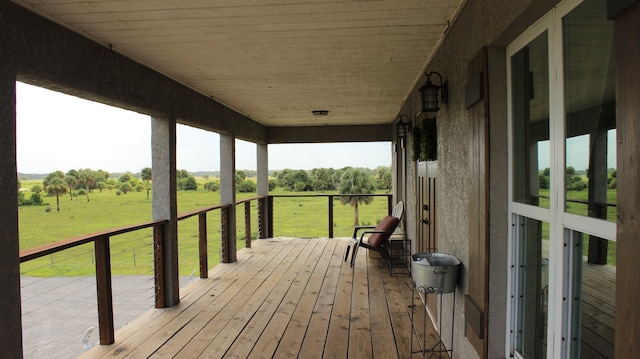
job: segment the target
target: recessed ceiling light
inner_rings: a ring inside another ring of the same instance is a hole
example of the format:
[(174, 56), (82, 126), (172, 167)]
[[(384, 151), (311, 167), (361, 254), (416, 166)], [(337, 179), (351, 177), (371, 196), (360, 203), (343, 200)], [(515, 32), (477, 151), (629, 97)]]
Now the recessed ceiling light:
[(314, 116), (327, 116), (329, 112), (328, 110), (313, 110), (311, 111)]

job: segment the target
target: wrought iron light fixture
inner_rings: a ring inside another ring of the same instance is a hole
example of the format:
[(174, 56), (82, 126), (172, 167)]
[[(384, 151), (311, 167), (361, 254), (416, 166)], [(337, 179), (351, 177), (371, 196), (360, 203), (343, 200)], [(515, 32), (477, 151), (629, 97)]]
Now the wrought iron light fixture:
[(399, 116), (399, 120), (396, 125), (396, 133), (397, 137), (399, 140), (403, 140), (406, 138), (407, 134), (407, 128), (409, 124), (408, 122), (404, 122), (402, 118), (406, 118), (409, 121), (408, 115), (402, 114)]
[[(436, 112), (440, 110), (439, 103), (446, 104), (448, 103), (448, 81), (443, 83), (441, 75), (437, 72), (430, 72), (428, 73), (424, 72), (427, 77), (427, 82), (419, 89), (420, 95), (421, 93), (422, 112)], [(437, 75), (439, 78), (439, 84), (434, 84), (431, 80), (431, 75)]]

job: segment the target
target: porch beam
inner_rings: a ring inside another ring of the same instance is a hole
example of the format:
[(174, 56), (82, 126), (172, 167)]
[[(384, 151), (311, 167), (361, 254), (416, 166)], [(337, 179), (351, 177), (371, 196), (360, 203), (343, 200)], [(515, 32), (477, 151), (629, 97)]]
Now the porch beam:
[(296, 143), (319, 143), (342, 142), (363, 142), (392, 141), (392, 125), (384, 124), (379, 125), (355, 125), (333, 126), (302, 126), (280, 127), (267, 127), (267, 142), (271, 144)]

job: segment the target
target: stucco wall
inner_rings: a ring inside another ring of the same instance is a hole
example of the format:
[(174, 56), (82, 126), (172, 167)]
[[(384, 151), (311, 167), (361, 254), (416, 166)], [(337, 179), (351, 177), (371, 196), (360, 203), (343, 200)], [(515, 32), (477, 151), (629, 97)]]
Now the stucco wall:
[[(505, 358), (507, 243), (507, 146), (506, 105), (506, 70), (505, 47), (523, 31), (551, 8), (558, 1), (530, 1), (470, 0), (462, 11), (437, 52), (427, 67), (427, 71), (438, 71), (449, 84), (449, 102), (437, 113), (438, 129), (438, 219), (439, 251), (454, 254), (461, 260), (463, 265), (455, 306), (454, 343), (455, 357), (470, 358), (479, 357), (465, 337), (464, 295), (467, 291), (468, 236), (469, 152), (469, 127), (467, 111), (464, 105), (464, 90), (468, 80), (468, 64), (484, 46), (489, 48), (490, 141), (490, 230), (490, 268), (488, 358)], [(406, 101), (402, 113), (418, 113), (420, 106), (418, 89), (427, 80), (423, 77)], [(450, 333), (451, 327), (452, 299), (444, 295), (443, 333)], [(407, 187), (415, 198), (415, 182)], [(450, 346), (448, 334), (442, 339)]]

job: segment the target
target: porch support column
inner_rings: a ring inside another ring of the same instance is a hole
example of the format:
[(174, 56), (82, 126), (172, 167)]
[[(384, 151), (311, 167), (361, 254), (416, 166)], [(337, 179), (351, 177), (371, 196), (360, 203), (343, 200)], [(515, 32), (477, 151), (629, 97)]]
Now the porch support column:
[[(257, 144), (257, 192), (258, 196), (268, 196), (269, 192), (268, 183), (268, 144)], [(269, 210), (268, 206), (264, 206), (263, 221), (260, 225), (264, 226), (263, 231), (265, 233), (269, 233), (267, 226), (268, 226), (268, 221), (265, 219), (269, 218)]]
[(640, 187), (637, 182), (640, 175), (640, 95), (640, 72), (638, 68), (640, 61), (640, 43), (637, 38), (640, 33), (640, 1), (611, 1), (607, 4), (624, 10), (611, 14), (615, 19), (615, 45), (617, 152), (617, 210), (617, 249), (616, 294), (616, 319), (615, 358), (628, 358), (637, 357), (640, 352), (640, 313), (637, 303), (640, 292), (640, 223), (637, 216), (640, 211)]
[(231, 204), (228, 219), (228, 246), (226, 246), (227, 252), (222, 254), (221, 258), (228, 258), (228, 262), (234, 262), (237, 260), (236, 253), (236, 211), (235, 204), (236, 200), (235, 191), (235, 136), (222, 134), (220, 136), (220, 200), (221, 204)]
[(16, 128), (16, 92), (16, 78), (14, 73), (6, 74), (0, 66), (0, 129), (0, 171), (0, 196), (3, 200), (0, 206), (0, 274), (0, 319), (0, 352), (4, 358), (22, 358), (22, 337), (21, 314), (19, 245), (17, 195)]
[(177, 242), (177, 206), (176, 183), (176, 122), (174, 117), (152, 117), (152, 176), (153, 180), (152, 213), (154, 220), (169, 220), (163, 229), (162, 247), (163, 251), (161, 262), (163, 276), (160, 280), (164, 288), (164, 303), (167, 308), (179, 303), (178, 247)]

